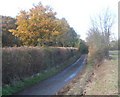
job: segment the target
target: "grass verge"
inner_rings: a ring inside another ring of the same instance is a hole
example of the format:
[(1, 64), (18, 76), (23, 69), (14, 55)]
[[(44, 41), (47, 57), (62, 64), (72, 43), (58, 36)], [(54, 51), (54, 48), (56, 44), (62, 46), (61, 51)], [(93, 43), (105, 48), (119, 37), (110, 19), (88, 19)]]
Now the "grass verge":
[(118, 94), (118, 51), (110, 51), (111, 60), (107, 60), (105, 59), (101, 65), (97, 68), (94, 71), (94, 75), (92, 79), (92, 82), (90, 83), (86, 86), (85, 95), (114, 95)]
[[(54, 68), (53, 68), (50, 70), (41, 74), (38, 74), (29, 78), (27, 78), (22, 81), (17, 81), (13, 83), (15, 84), (9, 85), (5, 85), (2, 89), (2, 94), (3, 96), (7, 95), (11, 95), (19, 91), (31, 86), (38, 83), (39, 82), (40, 82), (58, 73), (63, 70), (67, 67), (74, 62), (75, 62), (75, 61), (79, 56), (79, 54), (76, 55), (72, 57), (68, 60), (66, 61), (58, 67)], [(66, 64), (68, 65), (63, 65)]]
[(60, 90), (55, 94), (57, 95), (83, 95), (83, 91), (87, 83), (88, 84), (90, 82), (93, 74), (93, 63), (92, 62), (87, 64), (86, 64), (84, 69), (81, 71), (80, 71), (78, 75), (69, 82)]

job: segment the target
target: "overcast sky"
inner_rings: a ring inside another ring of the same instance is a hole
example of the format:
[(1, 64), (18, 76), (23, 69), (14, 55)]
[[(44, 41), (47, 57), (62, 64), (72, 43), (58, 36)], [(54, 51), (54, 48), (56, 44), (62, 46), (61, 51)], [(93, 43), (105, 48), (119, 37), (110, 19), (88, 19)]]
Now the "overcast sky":
[(118, 1), (120, 0), (2, 0), (0, 3), (0, 15), (3, 15), (15, 17), (17, 16), (20, 10), (27, 10), (33, 7), (33, 4), (36, 4), (40, 2), (41, 1), (43, 5), (50, 5), (57, 14), (56, 16), (59, 18), (63, 18), (62, 17), (66, 18), (66, 19), (70, 25), (70, 26), (74, 28), (78, 35), (79, 33), (80, 37), (80, 38), (84, 39), (86, 38), (86, 34), (89, 28), (90, 24), (90, 17), (94, 16), (95, 14), (100, 12), (106, 8), (110, 8), (111, 11), (116, 15), (115, 20), (116, 18), (116, 22), (113, 29), (113, 33), (115, 33), (115, 37), (117, 37), (118, 32), (117, 29), (118, 31), (117, 25), (118, 27)]

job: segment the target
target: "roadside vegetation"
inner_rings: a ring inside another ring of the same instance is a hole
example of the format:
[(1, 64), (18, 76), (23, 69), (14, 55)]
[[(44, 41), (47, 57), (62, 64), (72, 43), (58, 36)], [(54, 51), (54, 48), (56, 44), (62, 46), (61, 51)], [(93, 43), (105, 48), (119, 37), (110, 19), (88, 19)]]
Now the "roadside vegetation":
[(116, 51), (110, 51), (111, 60), (104, 60), (99, 67), (95, 68), (93, 66), (95, 65), (91, 64), (87, 64), (85, 69), (84, 70), (80, 72), (80, 74), (73, 79), (60, 90), (57, 94), (58, 95), (87, 95), (85, 96), (89, 95), (91, 96), (94, 95), (117, 95), (119, 91), (118, 90), (119, 85), (118, 76), (119, 78), (118, 73), (119, 73), (118, 70), (118, 53), (120, 53), (120, 52)]
[(87, 95), (117, 95), (118, 93), (118, 85), (119, 87), (118, 82), (118, 51), (110, 51), (111, 60), (104, 60), (104, 61), (101, 65), (100, 67), (95, 70), (94, 69), (94, 74), (92, 79), (90, 83), (87, 85), (85, 91), (84, 89), (84, 94)]
[[(104, 59), (108, 59), (110, 58), (109, 55), (109, 51), (112, 47), (112, 42), (109, 40), (111, 40), (110, 36), (111, 37), (112, 30), (111, 30), (113, 26), (114, 22), (115, 21), (114, 16), (109, 9), (106, 9), (106, 10), (100, 13), (95, 17), (91, 18), (91, 26), (88, 32), (87, 37), (87, 43), (89, 47), (88, 62), (89, 60), (89, 62), (94, 64), (94, 67), (98, 67), (100, 64), (98, 63), (101, 63)], [(114, 44), (116, 45), (116, 49), (118, 50), (118, 43)]]
[[(46, 79), (52, 76), (66, 68), (74, 62), (78, 58), (83, 54), (88, 54), (86, 67), (87, 67), (85, 75), (83, 75), (83, 80), (82, 79), (83, 87), (85, 87), (86, 83), (84, 80), (89, 81), (90, 81), (90, 77), (94, 74), (93, 71), (100, 67), (101, 69), (102, 64), (110, 64), (110, 68), (106, 66), (104, 69), (107, 68), (111, 69), (111, 68), (115, 68), (117, 67), (112, 67), (112, 64), (117, 64), (116, 63), (117, 60), (115, 56), (117, 52), (110, 52), (109, 54), (109, 50), (120, 50), (120, 38), (117, 40), (113, 40), (111, 41), (110, 37), (111, 35), (115, 17), (113, 15), (108, 8), (107, 10), (106, 8), (105, 12), (100, 13), (98, 16), (91, 18), (91, 23), (90, 28), (88, 31), (86, 41), (82, 40), (78, 34), (75, 31), (69, 24), (65, 18), (60, 19), (56, 17), (57, 12), (54, 12), (50, 6), (43, 6), (41, 2), (39, 4), (32, 6), (34, 7), (28, 10), (29, 11), (23, 10), (21, 10), (16, 18), (13, 18), (9, 16), (1, 16), (2, 20), (2, 24), (1, 22), (0, 24), (2, 27), (2, 91), (3, 95), (12, 95), (12, 94), (30, 86)], [(108, 73), (112, 74), (108, 70), (107, 74)], [(81, 91), (83, 92), (83, 88), (82, 87)], [(107, 60), (105, 63), (103, 61)], [(112, 56), (109, 55), (111, 54)]]
[[(30, 52), (34, 51), (34, 53), (32, 53), (32, 56), (28, 53), (27, 52), (29, 52), (31, 48), (21, 48), (21, 46), (18, 50), (18, 48), (9, 48), (10, 49), (12, 49), (12, 52), (8, 51), (8, 49), (7, 47), (7, 50), (3, 50), (4, 54), (5, 52), (9, 52), (6, 57), (8, 56), (9, 57), (8, 60), (4, 60), (5, 59), (4, 57), (6, 56), (3, 56), (3, 64), (4, 64), (3, 69), (4, 74), (2, 75), (4, 76), (2, 80), (3, 84), (3, 95), (10, 95), (23, 89), (29, 87), (34, 84), (46, 79), (63, 70), (74, 62), (80, 57), (80, 53), (76, 54), (77, 50), (76, 49), (64, 48), (32, 48), (32, 51)], [(14, 56), (13, 52), (15, 52), (15, 51), (17, 49), (17, 51)], [(38, 50), (37, 54), (34, 54), (36, 50), (37, 52)], [(41, 49), (44, 49), (44, 53), (43, 50), (41, 53)], [(46, 53), (45, 49), (49, 50)], [(34, 59), (36, 59), (32, 62), (29, 62)], [(23, 56), (26, 55), (28, 54), (28, 57)], [(19, 54), (22, 53), (24, 53), (20, 56)], [(5, 70), (9, 71), (10, 72), (5, 72)], [(40, 56), (43, 54), (44, 54), (44, 56)], [(16, 62), (18, 63), (15, 63), (15, 59), (16, 59)], [(13, 58), (14, 57), (16, 57), (17, 55), (17, 58)], [(57, 55), (59, 52), (59, 56)], [(20, 61), (17, 60), (19, 58)], [(73, 52), (70, 51), (73, 50)], [(37, 59), (38, 57), (39, 59), (39, 60)], [(17, 52), (19, 53), (18, 55)], [(54, 59), (49, 59), (52, 58)], [(49, 57), (48, 55), (49, 53)], [(14, 61), (12, 60), (14, 59)], [(9, 68), (8, 66), (9, 64)], [(23, 63), (24, 62), (26, 63)], [(25, 53), (26, 52), (26, 54)]]
[(21, 10), (19, 14), (15, 19), (9, 16), (1, 16), (2, 20), (2, 51), (2, 95), (10, 95), (30, 86), (46, 79), (65, 69), (66, 68), (74, 62), (83, 54), (88, 53), (88, 47), (85, 41), (81, 40), (79, 36), (75, 31), (68, 23), (65, 18), (60, 19), (56, 17), (56, 12), (52, 12), (54, 11), (48, 6), (43, 6), (40, 2), (39, 4), (32, 6), (34, 7), (28, 10), (29, 11)]
[(52, 68), (60, 66), (62, 63), (75, 55), (76, 55), (77, 51), (77, 49), (63, 48), (47, 48), (27, 47), (21, 47), (15, 48), (17, 47), (10, 48), (11, 47), (7, 48), (3, 48), (3, 58), (2, 62), (4, 65), (2, 67), (3, 73), (4, 71), (3, 76), (4, 76), (2, 80), (3, 81), (3, 85), (5, 84), (9, 84), (14, 83), (15, 80), (23, 80), (23, 78), (29, 77), (38, 73), (42, 73), (44, 71), (52, 69)]
[(91, 26), (89, 30), (88, 31), (86, 41), (87, 39), (87, 45), (89, 46), (88, 51), (89, 51), (87, 61), (86, 67), (85, 71), (84, 71), (69, 83), (62, 89), (58, 92), (58, 96), (59, 94), (62, 95), (117, 95), (118, 93), (118, 52), (120, 49), (119, 41), (120, 39), (119, 37), (118, 40), (113, 40), (111, 41), (112, 28), (115, 20), (114, 20), (115, 18), (113, 14), (111, 13), (109, 9), (106, 9), (106, 10), (100, 13), (95, 17), (91, 18)]
[[(89, 83), (87, 87), (88, 87), (86, 90), (84, 90), (83, 94), (90, 95), (115, 95), (119, 92), (117, 92), (118, 88), (118, 71), (118, 52), (120, 49), (119, 41), (120, 39), (111, 41), (112, 28), (115, 22), (115, 17), (113, 13), (111, 12), (109, 8), (107, 8), (107, 9), (100, 13), (96, 16), (92, 18), (91, 19), (91, 26), (89, 30), (88, 31), (87, 39), (87, 43), (89, 47), (88, 60), (88, 65), (93, 65), (93, 72), (94, 72), (93, 76), (92, 81), (89, 81), (91, 86), (89, 88)], [(109, 51), (112, 50), (114, 51)], [(90, 88), (90, 92), (89, 90)], [(115, 51), (116, 50), (118, 51)]]

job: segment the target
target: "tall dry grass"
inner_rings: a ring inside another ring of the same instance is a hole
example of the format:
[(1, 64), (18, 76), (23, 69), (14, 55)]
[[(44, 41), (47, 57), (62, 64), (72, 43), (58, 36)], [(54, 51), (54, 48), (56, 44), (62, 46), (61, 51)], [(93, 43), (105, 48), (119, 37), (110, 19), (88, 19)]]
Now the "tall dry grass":
[(63, 62), (67, 60), (71, 57), (77, 53), (77, 49), (75, 48), (71, 48), (51, 47), (42, 48), (34, 47), (8, 47), (6, 48), (2, 48), (2, 79), (3, 85), (6, 84), (11, 84), (17, 80), (23, 80), (24, 78), (32, 76), (36, 74), (41, 73), (54, 67), (56, 67), (63, 63)]

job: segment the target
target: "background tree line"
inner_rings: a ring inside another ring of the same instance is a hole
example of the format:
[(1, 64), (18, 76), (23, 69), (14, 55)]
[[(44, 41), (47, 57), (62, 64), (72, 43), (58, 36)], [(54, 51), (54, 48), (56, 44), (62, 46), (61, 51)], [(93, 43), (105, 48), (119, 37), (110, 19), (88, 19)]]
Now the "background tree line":
[(110, 50), (120, 50), (120, 38), (117, 39), (119, 40), (114, 40), (110, 42)]
[(1, 22), (2, 26), (1, 24), (2, 30), (2, 44), (3, 48), (5, 46), (18, 46), (22, 45), (20, 39), (19, 41), (18, 37), (11, 35), (13, 34), (8, 31), (10, 29), (16, 29), (17, 25), (15, 24), (16, 20), (16, 19), (13, 18), (8, 16), (1, 16), (2, 18), (2, 24)]
[(71, 47), (79, 47), (80, 45), (80, 42), (82, 42), (81, 44), (86, 43), (82, 41), (81, 40), (80, 38), (75, 31), (68, 23), (65, 18), (60, 19), (56, 18), (56, 12), (52, 12), (54, 11), (48, 6), (43, 6), (40, 2), (38, 5), (34, 5), (34, 7), (30, 9), (29, 10), (29, 11), (22, 10), (16, 18), (14, 18), (7, 16), (2, 16), (2, 46), (24, 46), (22, 45), (31, 46), (54, 46)]

